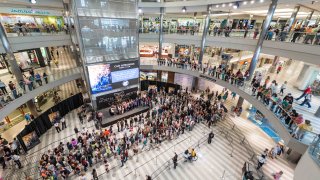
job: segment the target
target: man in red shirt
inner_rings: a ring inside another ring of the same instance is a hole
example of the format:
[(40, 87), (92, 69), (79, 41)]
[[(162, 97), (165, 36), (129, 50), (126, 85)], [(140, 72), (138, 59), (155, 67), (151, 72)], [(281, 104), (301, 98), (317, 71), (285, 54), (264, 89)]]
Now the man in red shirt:
[(308, 86), (304, 91), (302, 95), (300, 97), (295, 99), (296, 100), (298, 100), (304, 97), (308, 94), (311, 94), (311, 86)]

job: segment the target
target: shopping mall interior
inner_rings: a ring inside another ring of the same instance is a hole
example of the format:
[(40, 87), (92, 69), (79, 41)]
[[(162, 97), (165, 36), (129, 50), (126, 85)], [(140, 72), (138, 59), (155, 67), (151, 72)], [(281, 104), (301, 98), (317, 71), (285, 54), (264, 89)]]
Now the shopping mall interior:
[(73, 0), (0, 0), (0, 164), (0, 179), (9, 180), (72, 179), (89, 180), (93, 179), (190, 180), (196, 179), (229, 180), (320, 180), (320, 1), (312, 0)]

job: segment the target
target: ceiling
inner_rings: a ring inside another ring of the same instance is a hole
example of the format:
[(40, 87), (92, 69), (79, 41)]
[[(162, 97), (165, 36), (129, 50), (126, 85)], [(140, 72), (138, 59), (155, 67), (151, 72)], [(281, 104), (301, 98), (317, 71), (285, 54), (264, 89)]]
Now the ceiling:
[[(211, 12), (213, 12), (211, 16), (215, 17), (234, 16), (248, 16), (252, 15), (256, 17), (260, 17), (264, 18), (266, 16), (271, 0), (251, 0), (235, 1), (239, 3), (238, 4), (237, 8), (234, 8), (235, 4), (233, 0), (213, 0), (205, 2), (210, 2)], [(299, 4), (300, 9), (296, 19), (302, 19), (306, 18), (311, 11), (315, 9), (312, 19), (316, 19), (320, 14), (320, 1), (304, 0), (278, 0), (278, 4), (273, 18), (281, 18), (285, 19), (290, 18), (295, 6)], [(196, 5), (190, 2), (195, 2), (195, 0), (191, 1), (177, 1), (171, 0), (175, 2), (162, 3), (163, 4), (167, 4), (167, 7), (165, 9), (165, 13), (167, 14), (179, 16), (186, 16), (193, 17), (194, 12), (198, 12), (197, 13), (196, 17), (200, 17), (207, 13), (208, 5)], [(153, 2), (153, 7), (146, 6), (142, 3), (143, 4), (139, 3), (139, 7), (141, 7), (142, 11), (145, 15), (159, 14), (159, 7), (154, 7), (158, 5), (163, 6), (159, 3)], [(169, 6), (171, 4), (175, 3), (174, 5), (181, 2), (185, 3), (181, 6)], [(184, 7), (186, 8), (186, 12), (182, 14), (182, 9)], [(201, 4), (206, 0), (196, 0)], [(190, 3), (193, 6), (189, 6)]]

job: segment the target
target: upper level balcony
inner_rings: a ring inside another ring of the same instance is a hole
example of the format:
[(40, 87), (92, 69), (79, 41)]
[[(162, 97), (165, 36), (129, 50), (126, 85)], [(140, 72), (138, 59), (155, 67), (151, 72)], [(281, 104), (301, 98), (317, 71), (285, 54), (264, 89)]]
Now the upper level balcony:
[[(280, 32), (277, 36), (275, 33), (270, 37), (266, 37), (261, 52), (266, 54), (270, 54), (293, 59), (313, 64), (319, 64), (318, 58), (320, 54), (320, 48), (319, 44), (320, 36), (317, 36), (316, 33), (312, 33), (308, 34), (304, 33), (297, 33), (294, 32), (283, 35)], [(254, 51), (259, 37), (259, 33), (252, 31), (247, 32), (243, 30), (231, 30), (226, 33), (223, 29), (221, 32), (217, 32), (209, 31), (206, 39), (205, 46), (210, 46), (228, 48), (237, 49), (247, 51)], [(163, 36), (163, 43), (173, 43), (187, 45), (195, 45), (196, 47), (200, 47), (202, 36), (202, 32), (193, 32), (189, 30), (179, 30), (176, 32), (165, 32)], [(154, 31), (141, 33), (139, 37), (140, 42), (159, 42), (159, 32)]]
[[(33, 48), (48, 47), (53, 47), (67, 45), (71, 45), (71, 39), (70, 35), (63, 32), (45, 33), (47, 32), (36, 32), (32, 33), (23, 34), (11, 33), (7, 33), (8, 38), (12, 48), (15, 52), (22, 50)], [(5, 48), (4, 50), (1, 40), (0, 42), (0, 53), (5, 53)]]

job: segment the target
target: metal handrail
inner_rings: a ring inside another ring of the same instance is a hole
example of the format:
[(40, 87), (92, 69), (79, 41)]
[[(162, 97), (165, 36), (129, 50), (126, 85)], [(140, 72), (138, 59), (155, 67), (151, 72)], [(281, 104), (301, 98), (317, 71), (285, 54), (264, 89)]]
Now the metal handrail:
[[(151, 178), (154, 179), (160, 175), (166, 168), (170, 167), (170, 163), (172, 160), (173, 159), (169, 159), (158, 168), (149, 176), (153, 177)], [(194, 145), (189, 146), (188, 150), (191, 147), (200, 148), (200, 145), (204, 143), (205, 141), (206, 143), (207, 138), (207, 134), (206, 134), (197, 141), (199, 142), (192, 144)], [(185, 158), (181, 156), (184, 152), (182, 152), (178, 154), (178, 161), (182, 160), (183, 159)], [(158, 174), (157, 173), (156, 175), (157, 171), (161, 171)], [(164, 168), (164, 169), (161, 168), (165, 167)]]

